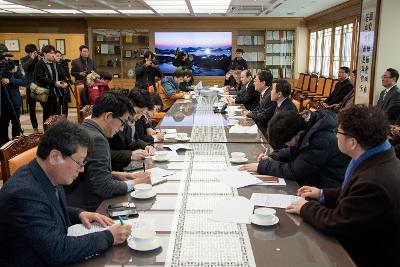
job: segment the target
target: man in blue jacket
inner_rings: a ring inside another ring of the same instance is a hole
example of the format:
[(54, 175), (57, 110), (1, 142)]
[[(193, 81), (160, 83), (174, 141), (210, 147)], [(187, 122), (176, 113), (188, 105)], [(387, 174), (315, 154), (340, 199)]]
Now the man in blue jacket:
[[(5, 183), (0, 192), (0, 266), (62, 266), (82, 261), (103, 252), (115, 244), (121, 244), (128, 238), (131, 232), (131, 225), (116, 224), (108, 217), (68, 206), (66, 202), (62, 185), (71, 184), (84, 169), (87, 150), (91, 145), (90, 135), (79, 125), (65, 120), (57, 123), (44, 133), (37, 150), (37, 157), (28, 164), (18, 169), (14, 175)], [(74, 237), (67, 235), (68, 227), (74, 224), (81, 223), (90, 228), (92, 222), (96, 222), (107, 228), (102, 231)]]
[(21, 97), (19, 89), (19, 86), (23, 86), (27, 83), (19, 66), (14, 66), (13, 61), (3, 60), (2, 63), (6, 65), (6, 69), (1, 71), (0, 72), (3, 72), (0, 77), (1, 79), (1, 87), (0, 92), (1, 100), (0, 107), (1, 105), (0, 118), (0, 145), (1, 145), (9, 141), (8, 131), (10, 120), (12, 125), (12, 137), (13, 139), (21, 133), (21, 128), (19, 120), (20, 114), (21, 101)]

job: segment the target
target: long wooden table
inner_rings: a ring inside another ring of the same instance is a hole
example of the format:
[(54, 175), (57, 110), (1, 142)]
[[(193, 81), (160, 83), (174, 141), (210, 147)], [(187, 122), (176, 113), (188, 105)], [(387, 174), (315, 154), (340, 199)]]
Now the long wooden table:
[[(205, 138), (198, 138), (198, 136), (191, 136), (194, 123), (202, 123), (211, 130), (215, 125), (211, 124), (207, 125), (207, 123), (211, 123), (210, 119), (212, 118), (213, 112), (211, 111), (212, 106), (208, 107), (203, 105), (196, 99), (185, 100), (183, 99), (178, 99), (175, 103), (168, 111), (159, 125), (162, 129), (166, 129), (170, 128), (177, 129), (178, 132), (186, 133), (192, 138), (187, 142), (192, 143), (206, 143), (210, 142), (215, 143), (221, 142), (222, 143), (267, 143), (267, 142), (263, 134), (259, 129), (256, 134), (240, 133), (230, 133), (229, 130), (232, 126), (229, 123), (229, 116), (225, 114), (221, 116), (221, 122), (223, 125), (226, 140), (212, 140)], [(212, 92), (208, 92), (207, 90), (199, 92), (203, 98), (208, 98), (213, 103), (218, 101), (217, 94)], [(255, 124), (254, 120), (247, 118), (239, 118), (239, 125), (251, 127)], [(174, 139), (166, 139), (163, 143), (176, 143), (180, 141)], [(240, 112), (236, 111), (235, 116), (241, 116)], [(242, 105), (240, 109), (244, 110), (245, 109)]]
[[(211, 199), (225, 196), (212, 193), (219, 190), (226, 191), (226, 196), (230, 196), (233, 191), (229, 186), (218, 182), (218, 179), (211, 178), (209, 170), (205, 170), (203, 175), (199, 180), (199, 175), (202, 171), (195, 170), (196, 156), (210, 155), (209, 169), (218, 167), (211, 155), (224, 157), (220, 163), (229, 165), (229, 156), (231, 152), (241, 151), (245, 153), (250, 162), (255, 162), (258, 154), (265, 151), (265, 144), (256, 142), (249, 143), (224, 142), (226, 143), (191, 143), (193, 151), (180, 151), (178, 154), (187, 156), (190, 168), (186, 170), (175, 172), (188, 174), (170, 177), (167, 182), (154, 187), (157, 193), (155, 198), (147, 200), (136, 200), (127, 195), (104, 200), (97, 211), (104, 214), (109, 204), (129, 201), (134, 202), (139, 212), (139, 219), (155, 219), (157, 234), (162, 242), (161, 248), (148, 252), (140, 252), (130, 249), (126, 243), (122, 245), (113, 247), (103, 254), (75, 266), (175, 266), (305, 266), (309, 267), (316, 266), (355, 266), (348, 254), (334, 238), (321, 233), (302, 221), (300, 217), (288, 214), (282, 209), (276, 209), (279, 220), (279, 224), (269, 227), (263, 227), (250, 224), (245, 226), (237, 224), (225, 226), (245, 230), (240, 232), (241, 236), (236, 239), (237, 231), (232, 232), (233, 240), (229, 240), (230, 234), (217, 223), (206, 220), (212, 209), (207, 207), (207, 203), (212, 203)], [(249, 186), (238, 190), (238, 195), (250, 198), (252, 193), (270, 193), (295, 194), (298, 187), (297, 183), (293, 181), (286, 181), (287, 186)], [(239, 252), (249, 256), (250, 260), (239, 263), (230, 262), (229, 257), (223, 262), (215, 262), (213, 258), (213, 251), (209, 251), (210, 247), (215, 250), (215, 254), (221, 256), (221, 251), (230, 249), (230, 242), (240, 240), (249, 241)], [(166, 168), (168, 163), (157, 163), (147, 158), (145, 162), (147, 168), (156, 167)], [(223, 231), (228, 243), (216, 247), (216, 243), (223, 241), (219, 236)], [(181, 234), (197, 237), (191, 243), (187, 243)], [(171, 260), (171, 255), (179, 254), (173, 263), (167, 260)], [(200, 264), (195, 260), (204, 256)], [(250, 247), (251, 251), (242, 252)], [(181, 104), (176, 103), (173, 109)], [(176, 124), (174, 128), (182, 127)]]

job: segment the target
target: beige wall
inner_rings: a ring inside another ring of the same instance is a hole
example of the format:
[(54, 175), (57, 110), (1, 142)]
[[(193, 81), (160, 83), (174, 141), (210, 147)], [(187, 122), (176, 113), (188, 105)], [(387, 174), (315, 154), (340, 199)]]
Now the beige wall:
[(20, 52), (12, 52), (14, 55), (14, 59), (18, 59), (26, 55), (24, 49), (26, 44), (32, 43), (38, 46), (38, 39), (48, 39), (50, 45), (56, 46), (56, 39), (65, 39), (65, 51), (66, 53), (65, 58), (72, 59), (79, 57), (79, 45), (84, 44), (85, 34), (72, 34), (40, 33), (23, 33), (25, 34), (17, 33), (0, 33), (0, 43), (4, 43), (5, 39), (15, 39), (19, 40), (19, 44)]
[(400, 8), (400, 0), (381, 0), (381, 7), (379, 29), (377, 45), (375, 76), (373, 104), (376, 104), (379, 98), (379, 95), (382, 89), (381, 81), (381, 77), (383, 73), (387, 68), (392, 67), (399, 71), (400, 71), (400, 55), (399, 51), (400, 37), (398, 30), (400, 23), (400, 18), (399, 14)]
[(307, 67), (308, 60), (307, 56), (308, 56), (307, 52), (308, 48), (308, 29), (305, 27), (297, 27), (296, 30), (296, 52), (294, 64), (294, 77), (296, 80), (299, 76), (299, 73), (303, 73), (307, 72), (307, 71), (308, 65)]

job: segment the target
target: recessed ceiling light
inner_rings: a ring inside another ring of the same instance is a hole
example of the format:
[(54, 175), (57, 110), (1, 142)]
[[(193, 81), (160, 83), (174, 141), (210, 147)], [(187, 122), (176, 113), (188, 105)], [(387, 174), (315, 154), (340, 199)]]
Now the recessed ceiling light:
[(46, 6), (50, 7), (53, 5), (49, 4)]
[(6, 10), (16, 13), (28, 14), (39, 13), (46, 13), (45, 11), (29, 8), (24, 9), (18, 8), (20, 9), (13, 9), (11, 8)]
[(192, 8), (195, 14), (196, 13), (226, 13), (230, 5), (231, 0), (190, 0)]
[(118, 12), (125, 14), (153, 14), (155, 13), (151, 10), (118, 10)]
[(179, 14), (181, 13), (186, 14), (190, 13), (185, 1), (183, 0), (162, 0), (164, 1), (156, 0), (144, 0), (144, 2), (157, 12), (160, 13)]
[(9, 9), (7, 8), (18, 9), (24, 9), (31, 8), (26, 6), (21, 5), (11, 4), (0, 4), (0, 8)]
[(119, 13), (114, 10), (81, 10), (82, 12), (90, 14), (116, 14)]
[(74, 14), (83, 13), (79, 11), (78, 10), (70, 9), (69, 9), (44, 9), (44, 11), (55, 14)]

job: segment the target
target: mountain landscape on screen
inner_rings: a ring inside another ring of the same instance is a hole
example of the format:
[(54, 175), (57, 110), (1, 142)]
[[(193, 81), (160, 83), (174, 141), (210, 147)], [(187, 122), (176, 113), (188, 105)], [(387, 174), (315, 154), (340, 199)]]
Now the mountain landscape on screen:
[(232, 32), (155, 32), (155, 50), (160, 69), (165, 74), (172, 74), (176, 68), (172, 63), (175, 57), (177, 51), (183, 51), (188, 53), (193, 65), (192, 66), (193, 74), (196, 76), (224, 76), (231, 61), (232, 49)]

